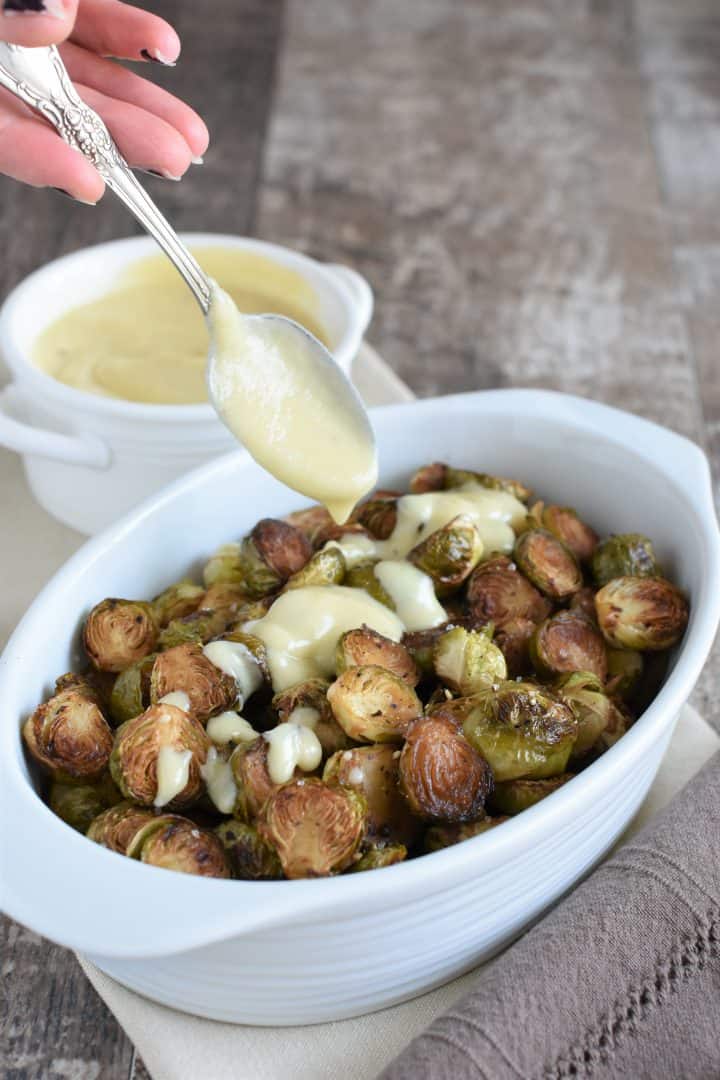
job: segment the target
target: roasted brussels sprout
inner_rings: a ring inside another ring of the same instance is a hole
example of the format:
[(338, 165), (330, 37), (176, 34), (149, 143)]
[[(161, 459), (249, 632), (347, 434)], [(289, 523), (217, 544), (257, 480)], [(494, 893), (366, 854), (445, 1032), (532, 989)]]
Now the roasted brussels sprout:
[(238, 699), (238, 687), (235, 679), (221, 670), (205, 656), (200, 644), (190, 643), (169, 649), (158, 654), (153, 664), (151, 676), (151, 703), (156, 704), (168, 694), (178, 691), (184, 692), (189, 700), (189, 713), (203, 724), (213, 715), (231, 708)]
[(183, 617), (192, 613), (200, 607), (206, 591), (200, 586), (188, 581), (182, 581), (167, 588), (152, 601), (155, 616), (159, 627), (165, 627), (174, 619)]
[(271, 795), (264, 807), (258, 828), (261, 837), (277, 851), (286, 877), (290, 879), (325, 876), (340, 873), (352, 863), (364, 835), (366, 811), (364, 800), (356, 791), (339, 786), (330, 786), (315, 778), (295, 780), (281, 787)]
[(129, 666), (116, 677), (110, 697), (109, 710), (112, 721), (117, 726), (143, 712), (150, 703), (150, 677), (157, 654), (151, 653)]
[(342, 635), (338, 642), (336, 654), (336, 669), (338, 676), (350, 667), (377, 666), (389, 670), (413, 687), (418, 683), (420, 676), (416, 665), (410, 654), (403, 644), (397, 643), (366, 626), (351, 630)]
[(527, 619), (519, 618), (505, 623), (504, 627), (496, 633), (494, 639), (495, 643), (501, 650), (505, 658), (509, 678), (515, 678), (528, 675), (533, 667), (530, 657), (530, 641), (535, 630), (535, 623)]
[(579, 562), (587, 562), (592, 556), (598, 544), (599, 539), (596, 533), (580, 519), (575, 510), (551, 504), (543, 509), (541, 517), (541, 522), (544, 527), (561, 541), (571, 552)]
[(100, 813), (90, 824), (87, 831), (88, 838), (112, 851), (131, 857), (138, 857), (140, 848), (145, 838), (155, 829), (161, 827), (163, 823), (172, 820), (172, 815), (158, 814), (147, 808), (140, 807), (128, 801), (123, 801)]
[(535, 670), (540, 677), (550, 679), (563, 672), (586, 671), (594, 673), (603, 682), (607, 674), (607, 659), (605, 642), (596, 625), (579, 611), (566, 610), (558, 612), (542, 623), (534, 632), (530, 642), (530, 654)]
[(285, 516), (284, 521), (304, 534), (313, 547), (318, 548), (324, 541), (318, 542), (318, 534), (327, 528), (335, 527), (336, 523), (326, 508), (320, 505), (312, 505), (306, 508), (291, 513)]
[(493, 622), (498, 632), (518, 620), (525, 620), (536, 624), (551, 613), (551, 605), (531, 583), (519, 573), (514, 563), (506, 556), (498, 556), (483, 563), (476, 568), (469, 579), (467, 596), (469, 609), (474, 619), (480, 623)]
[(558, 775), (565, 771), (578, 731), (577, 721), (571, 709), (549, 690), (531, 683), (506, 682), (497, 689), (483, 691), (466, 699), (458, 699), (443, 706), (443, 713), (456, 716), (462, 724), (465, 737), (489, 761), (496, 782), (523, 778), (541, 779)]
[(108, 776), (102, 781), (92, 785), (54, 781), (50, 789), (49, 804), (54, 813), (73, 828), (85, 834), (92, 821), (104, 810), (120, 801), (122, 797)]
[(240, 745), (233, 751), (230, 762), (237, 789), (237, 800), (234, 813), (237, 817), (249, 823), (256, 818), (267, 799), (278, 787), (271, 779), (268, 768), (268, 759), (269, 745), (265, 739), (259, 738), (253, 742)]
[(354, 740), (360, 742), (398, 742), (402, 740), (411, 722), (422, 714), (422, 705), (414, 690), (401, 678), (386, 669), (372, 665), (347, 669), (330, 687), (327, 696), (334, 715), (343, 730)]
[(520, 482), (473, 471), (453, 468), (443, 463), (434, 463), (417, 469), (410, 482), (410, 491), (416, 495), (432, 491), (449, 490), (473, 484), (487, 489), (505, 491), (522, 502), (527, 502), (531, 494), (531, 490)]
[(593, 623), (597, 623), (597, 619), (595, 607), (595, 597), (596, 589), (585, 586), (573, 595), (570, 601), (570, 610), (580, 612), (590, 619)]
[(349, 872), (359, 872), (387, 867), (403, 861), (407, 858), (407, 848), (401, 844), (390, 844), (371, 847), (349, 868)]
[(605, 694), (602, 682), (591, 672), (578, 671), (567, 675), (558, 680), (555, 687), (558, 697), (570, 707), (577, 720), (577, 737), (572, 752), (573, 758), (580, 758), (593, 749), (604, 732), (608, 729), (615, 731), (619, 726), (624, 726), (624, 718), (616, 703)]
[(574, 776), (570, 773), (565, 773), (552, 778), (533, 780), (519, 779), (497, 784), (489, 800), (490, 805), (493, 811), (505, 815), (514, 816), (535, 804), (562, 786)]
[(149, 833), (142, 843), (139, 856), (142, 861), (153, 866), (204, 877), (221, 878), (232, 877), (224, 846), (214, 834), (197, 826), (193, 821), (176, 817), (172, 820), (166, 821)]
[(419, 468), (411, 478), (409, 488), (412, 494), (423, 494), (436, 491), (445, 490), (445, 480), (448, 467), (445, 463), (436, 462)]
[(298, 683), (275, 695), (271, 703), (280, 721), (304, 725), (312, 728), (321, 744), (323, 755), (327, 757), (349, 746), (350, 740), (335, 718), (327, 698), (327, 691), (330, 684), (324, 680), (317, 678)]
[(326, 547), (315, 553), (306, 564), (286, 581), (284, 588), (286, 590), (311, 586), (338, 585), (342, 583), (346, 572), (345, 557), (339, 547)]
[(391, 597), (375, 574), (375, 561), (364, 561), (358, 563), (347, 570), (343, 584), (348, 587), (363, 589), (377, 601), (394, 611), (396, 607)]
[(201, 724), (182, 709), (165, 703), (152, 706), (139, 716), (126, 722), (117, 730), (114, 747), (110, 759), (110, 768), (113, 779), (124, 796), (144, 806), (155, 806), (179, 809), (197, 801), (203, 791), (201, 769), (211, 745), (210, 741)]
[(507, 680), (507, 667), (503, 653), (487, 633), (480, 631), (469, 631), (461, 626), (445, 632), (435, 643), (433, 654), (434, 669), (441, 682), (457, 694), (464, 696)]
[(563, 599), (569, 597), (583, 586), (582, 574), (574, 555), (559, 539), (546, 529), (530, 529), (519, 536), (515, 544), (514, 557), (520, 570), (544, 594), (555, 599)]
[(91, 667), (81, 674), (70, 672), (59, 677), (55, 683), (55, 694), (71, 689), (80, 690), (89, 700), (95, 700), (96, 704), (104, 711), (108, 708), (112, 691), (116, 677), (115, 673), (101, 671)]
[(303, 533), (286, 522), (275, 519), (267, 518), (261, 520), (241, 543), (240, 558), (242, 570), (242, 582), (249, 595), (254, 598), (263, 597), (278, 590), (288, 579), (304, 567), (313, 554), (312, 546)]
[(192, 642), (205, 643), (221, 634), (228, 624), (228, 620), (233, 617), (223, 610), (215, 611), (201, 609), (189, 615), (171, 621), (160, 633), (158, 641), (158, 646), (161, 651)]
[(637, 533), (613, 535), (600, 543), (596, 549), (592, 558), (591, 567), (594, 579), (598, 586), (602, 587), (615, 578), (624, 577), (657, 577), (659, 572), (652, 543), (647, 537)]
[(441, 825), (434, 825), (426, 831), (424, 847), (426, 852), (431, 853), (475, 837), (484, 833), (508, 820), (506, 816), (498, 817), (485, 817), (480, 820), (468, 823), (461, 823)]
[(407, 559), (430, 577), (434, 583), (436, 594), (441, 598), (457, 590), (469, 576), (479, 562), (483, 552), (483, 544), (478, 530), (470, 519), (460, 516), (455, 518), (442, 528), (437, 530), (409, 552)]
[(83, 633), (83, 642), (88, 656), (95, 667), (102, 671), (118, 672), (155, 650), (158, 639), (159, 629), (152, 603), (114, 599), (105, 599), (93, 608), (86, 621)]
[(199, 606), (201, 609), (218, 613), (218, 617), (223, 616), (227, 620), (236, 617), (241, 610), (250, 602), (247, 594), (243, 586), (239, 584), (218, 582), (207, 589), (202, 598), (202, 602)]
[(669, 649), (681, 639), (688, 621), (688, 604), (682, 592), (666, 579), (655, 577), (627, 577), (614, 578), (596, 594), (596, 609), (600, 628), (606, 640), (614, 647), (648, 651)]
[(22, 731), (27, 748), (34, 759), (54, 778), (92, 781), (100, 778), (107, 767), (113, 745), (112, 732), (99, 707), (95, 696), (90, 697), (84, 689), (67, 689), (53, 696), (45, 703), (40, 705), (24, 724)]
[(215, 828), (215, 832), (226, 852), (234, 877), (243, 880), (275, 880), (283, 878), (283, 870), (275, 850), (261, 838), (257, 830), (253, 827), (237, 820), (232, 819), (223, 822)]
[(413, 812), (425, 821), (453, 822), (470, 821), (482, 815), (485, 800), (493, 787), (493, 775), (487, 760), (466, 739), (452, 716), (444, 714), (441, 709), (435, 713), (417, 720), (409, 730), (399, 760), (399, 786)]
[(607, 657), (607, 691), (625, 700), (632, 699), (640, 684), (644, 668), (643, 656), (635, 650), (608, 648), (606, 649)]
[(353, 515), (353, 520), (364, 527), (372, 537), (381, 540), (389, 538), (395, 528), (397, 521), (397, 497), (387, 499), (375, 497), (359, 505)]
[(209, 588), (216, 584), (228, 584), (243, 585), (243, 569), (240, 557), (240, 543), (230, 542), (219, 547), (206, 564), (203, 570), (203, 578), (205, 585)]
[(360, 792), (364, 796), (367, 806), (366, 839), (374, 844), (387, 842), (411, 847), (417, 838), (421, 826), (411, 813), (398, 787), (399, 769), (399, 753), (392, 744), (367, 745), (337, 752), (326, 763), (322, 779), (329, 784), (337, 783)]

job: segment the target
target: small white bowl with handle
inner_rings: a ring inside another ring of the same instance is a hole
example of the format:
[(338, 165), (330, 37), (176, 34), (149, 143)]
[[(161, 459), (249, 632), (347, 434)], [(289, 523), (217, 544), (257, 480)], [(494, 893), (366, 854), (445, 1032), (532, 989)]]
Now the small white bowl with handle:
[[(69, 310), (110, 293), (122, 272), (135, 262), (159, 251), (150, 237), (136, 237), (93, 246), (55, 260), (29, 275), (7, 298), (0, 312), (0, 350), (12, 379), (0, 393), (0, 445), (22, 454), (28, 482), (38, 502), (53, 516), (84, 533), (95, 533), (175, 477), (237, 445), (209, 404), (177, 405), (141, 404), (85, 392), (59, 382), (32, 363), (34, 346), (42, 331)], [(367, 281), (349, 267), (323, 263), (278, 245), (232, 235), (193, 233), (181, 237), (192, 248), (214, 247), (255, 253), (294, 271), (310, 284), (316, 298), (318, 320), (326, 332), (330, 350), (340, 367), (348, 374), (372, 315), (373, 297)], [(195, 303), (188, 291), (188, 303)]]

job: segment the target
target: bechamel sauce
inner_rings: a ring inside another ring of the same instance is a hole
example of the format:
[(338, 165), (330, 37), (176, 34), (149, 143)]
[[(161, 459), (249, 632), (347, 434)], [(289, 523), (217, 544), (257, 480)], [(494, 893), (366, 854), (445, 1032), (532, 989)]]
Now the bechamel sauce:
[(377, 542), (372, 537), (357, 533), (346, 533), (337, 540), (330, 540), (325, 545), (325, 549), (338, 548), (344, 556), (346, 567), (350, 569), (360, 563), (377, 557)]
[(162, 746), (159, 751), (156, 765), (157, 793), (154, 802), (155, 807), (163, 807), (183, 791), (188, 782), (189, 776), (189, 768), (193, 753), (189, 750), (179, 750), (170, 746)]
[(528, 509), (510, 493), (482, 488), (478, 485), (468, 485), (457, 490), (404, 495), (397, 502), (397, 522), (392, 534), (386, 541), (376, 541), (376, 552), (381, 558), (392, 559), (403, 558), (418, 544), (458, 516), (465, 516), (475, 524), (483, 544), (483, 550), (486, 555), (496, 552), (507, 553), (512, 551), (515, 541), (514, 527), (523, 525)]
[(310, 335), (295, 326), (279, 321), (244, 318), (225, 291), (214, 285), (208, 320), (213, 341), (208, 369), (209, 395), (222, 420), (260, 465), (283, 483), (326, 506), (336, 521), (343, 522), (359, 499), (373, 487), (377, 479), (377, 455), (371, 425), (357, 397), (339, 367), (319, 361), (316, 343)]
[(225, 745), (231, 742), (239, 743), (252, 742), (258, 737), (258, 733), (244, 717), (234, 710), (227, 710), (209, 719), (206, 729), (209, 738), (218, 745)]
[(374, 574), (393, 602), (396, 614), (408, 631), (413, 631), (431, 628), (446, 622), (448, 617), (446, 612), (437, 599), (432, 579), (421, 570), (405, 560), (383, 560), (374, 565)]
[(263, 735), (269, 746), (267, 757), (268, 772), (273, 783), (282, 784), (289, 781), (298, 767), (304, 771), (312, 771), (318, 767), (322, 758), (322, 747), (313, 730), (306, 726), (285, 721)]
[(309, 706), (298, 706), (293, 709), (288, 717), (286, 722), (310, 728), (314, 730), (320, 720), (321, 714), (316, 708)]
[(165, 704), (174, 706), (186, 712), (190, 711), (190, 699), (187, 693), (181, 690), (170, 692), (159, 699), (158, 704)]
[(215, 747), (211, 747), (208, 753), (206, 761), (201, 767), (200, 772), (207, 788), (208, 795), (216, 807), (221, 813), (230, 814), (234, 807), (237, 795), (237, 790), (231, 766), (229, 762), (219, 754)]
[(238, 691), (239, 709), (243, 706), (244, 702), (260, 687), (263, 681), (262, 672), (257, 662), (248, 648), (240, 642), (217, 640), (206, 644), (203, 648), (203, 654), (215, 666), (226, 674), (235, 679)]

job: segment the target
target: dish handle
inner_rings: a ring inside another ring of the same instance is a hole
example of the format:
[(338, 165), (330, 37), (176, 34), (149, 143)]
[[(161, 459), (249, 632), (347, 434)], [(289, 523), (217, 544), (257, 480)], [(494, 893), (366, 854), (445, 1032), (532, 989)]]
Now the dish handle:
[(90, 435), (69, 435), (35, 427), (16, 418), (13, 414), (13, 405), (17, 403), (15, 388), (11, 384), (0, 390), (0, 445), (23, 455), (38, 456), (72, 464), (101, 469), (107, 468), (112, 460), (109, 448), (100, 438)]
[(366, 279), (355, 270), (342, 264), (328, 264), (328, 269), (340, 279), (350, 292), (354, 301), (357, 314), (357, 318), (360, 328), (361, 338), (370, 322), (373, 313), (374, 301), (372, 289)]

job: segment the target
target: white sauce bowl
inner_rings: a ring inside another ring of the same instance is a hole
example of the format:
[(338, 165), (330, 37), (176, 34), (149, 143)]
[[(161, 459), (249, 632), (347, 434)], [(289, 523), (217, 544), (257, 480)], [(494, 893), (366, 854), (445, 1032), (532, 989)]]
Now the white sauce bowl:
[[(109, 524), (154, 491), (195, 466), (233, 448), (235, 441), (209, 404), (183, 405), (151, 405), (124, 401), (71, 388), (37, 368), (31, 361), (35, 342), (45, 328), (69, 310), (109, 293), (126, 266), (159, 250), (151, 238), (138, 237), (92, 246), (51, 262), (27, 277), (7, 298), (0, 312), (0, 350), (13, 380), (0, 393), (0, 445), (22, 454), (28, 481), (37, 501), (53, 516), (84, 533), (93, 533)], [(319, 301), (318, 320), (327, 333), (331, 351), (342, 369), (348, 373), (372, 314), (373, 300), (369, 284), (351, 268), (320, 263), (304, 255), (272, 244), (228, 234), (182, 234), (186, 243), (199, 248), (212, 246), (254, 252), (297, 272), (311, 285)]]
[(283, 515), (302, 501), (262, 472), (243, 451), (229, 455), (176, 482), (85, 546), (60, 570), (31, 606), (0, 661), (0, 790), (3, 794), (2, 903), (9, 915), (49, 938), (85, 953), (105, 972), (150, 998), (197, 1015), (250, 1024), (302, 1024), (350, 1017), (408, 999), (464, 972), (508, 943), (599, 860), (633, 817), (654, 778), (676, 722), (709, 653), (720, 615), (720, 543), (706, 458), (693, 443), (642, 419), (577, 398), (537, 391), (498, 391), (422, 401), (374, 410), (383, 485), (402, 488), (418, 464), (439, 459), (521, 478), (549, 500), (573, 506), (601, 532), (640, 530), (653, 537), (661, 563), (691, 598), (691, 620), (663, 688), (646, 712), (620, 741), (570, 783), (498, 829), (442, 851), (385, 869), (330, 879), (252, 883), (201, 879), (143, 865), (103, 849), (62, 823), (39, 798), (21, 746), (20, 724), (51, 691), (55, 677), (80, 663), (79, 626), (89, 608), (105, 596), (149, 597), (201, 564), (218, 544), (238, 537), (264, 515)]

